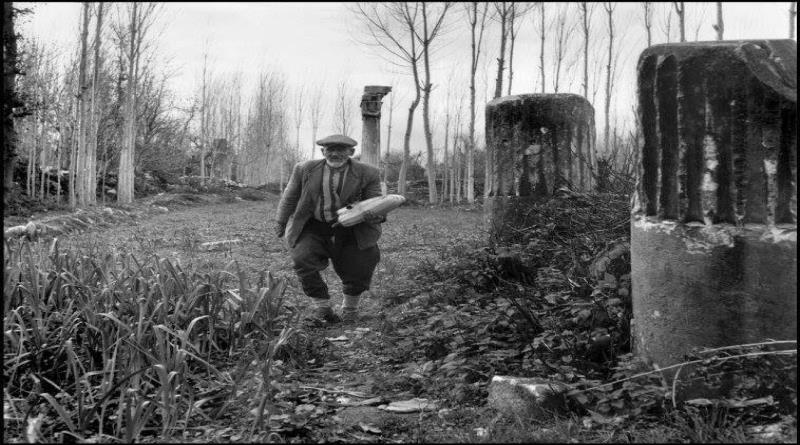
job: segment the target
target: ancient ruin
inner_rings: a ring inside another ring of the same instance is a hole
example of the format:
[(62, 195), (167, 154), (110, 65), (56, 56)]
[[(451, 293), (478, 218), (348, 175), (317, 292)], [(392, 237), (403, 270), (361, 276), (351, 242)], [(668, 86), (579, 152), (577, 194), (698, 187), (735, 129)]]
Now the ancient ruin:
[(387, 86), (365, 86), (360, 106), (361, 106), (362, 118), (363, 123), (362, 130), (361, 161), (377, 167), (379, 163), (380, 139), (380, 120), (381, 114), (382, 98), (391, 91), (391, 87)]
[(784, 340), (797, 338), (796, 159), (797, 153), (796, 42), (789, 40), (666, 43), (648, 48), (641, 54), (638, 65), (639, 114), (644, 140), (639, 159), (639, 184), (632, 211), (631, 246), (635, 353), (662, 367), (681, 362), (692, 347), (713, 347), (757, 342), (769, 339)]
[(560, 188), (564, 187), (578, 191), (587, 191), (593, 187), (592, 171), (595, 164), (594, 153), (595, 136), (594, 111), (590, 103), (581, 96), (573, 94), (524, 94), (503, 97), (490, 101), (486, 107), (486, 136), (488, 159), (492, 173), (489, 186), (490, 190), (484, 206), (484, 212), (489, 232), (496, 233), (510, 215), (508, 211), (523, 202), (547, 198)]

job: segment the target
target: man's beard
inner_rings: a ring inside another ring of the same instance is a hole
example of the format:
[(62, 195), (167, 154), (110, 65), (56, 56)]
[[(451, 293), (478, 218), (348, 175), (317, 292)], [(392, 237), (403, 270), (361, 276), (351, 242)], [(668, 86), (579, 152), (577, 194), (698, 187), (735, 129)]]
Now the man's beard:
[(343, 166), (345, 164), (346, 160), (344, 160), (336, 162), (326, 159), (326, 163), (327, 163), (329, 167), (335, 168), (339, 168)]

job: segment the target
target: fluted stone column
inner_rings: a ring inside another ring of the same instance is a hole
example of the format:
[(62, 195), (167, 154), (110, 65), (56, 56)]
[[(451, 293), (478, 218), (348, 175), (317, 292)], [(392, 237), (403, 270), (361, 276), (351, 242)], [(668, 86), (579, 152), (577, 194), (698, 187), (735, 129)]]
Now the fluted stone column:
[(361, 101), (362, 119), (363, 123), (362, 128), (362, 136), (361, 161), (377, 167), (379, 166), (380, 134), (380, 120), (381, 114), (382, 98), (391, 91), (391, 87), (385, 86), (365, 86)]
[(489, 195), (484, 204), (484, 214), (487, 227), (491, 234), (496, 235), (516, 216), (514, 210), (519, 204), (548, 198), (562, 186), (578, 191), (588, 191), (593, 187), (592, 171), (595, 164), (594, 155), (595, 134), (594, 111), (590, 103), (581, 96), (573, 94), (524, 94), (503, 97), (490, 101), (486, 107), (486, 129), (487, 157), (492, 173)]
[(790, 40), (701, 42), (655, 45), (642, 52), (638, 64), (639, 116), (644, 140), (639, 158), (639, 184), (632, 211), (631, 244), (634, 329), (634, 345), (636, 353), (662, 367), (682, 361), (684, 354), (694, 347), (713, 347), (749, 343), (772, 339), (797, 339), (796, 159), (797, 155), (796, 42)]

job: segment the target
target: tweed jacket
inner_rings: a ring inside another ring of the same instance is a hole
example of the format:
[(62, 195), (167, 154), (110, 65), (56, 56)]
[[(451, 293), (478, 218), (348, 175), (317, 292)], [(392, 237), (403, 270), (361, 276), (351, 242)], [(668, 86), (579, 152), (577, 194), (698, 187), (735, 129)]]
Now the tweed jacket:
[[(286, 225), (285, 240), (290, 248), (295, 246), (305, 224), (314, 215), (314, 206), (322, 190), (323, 167), (326, 161), (322, 159), (302, 162), (295, 165), (291, 176), (278, 204), (276, 220), (279, 224)], [(349, 169), (344, 182), (340, 196), (341, 207), (360, 201), (381, 195), (379, 170), (372, 166), (357, 161), (351, 158)], [(380, 224), (371, 224), (363, 222), (352, 227), (359, 249), (365, 249), (376, 245), (381, 233)]]

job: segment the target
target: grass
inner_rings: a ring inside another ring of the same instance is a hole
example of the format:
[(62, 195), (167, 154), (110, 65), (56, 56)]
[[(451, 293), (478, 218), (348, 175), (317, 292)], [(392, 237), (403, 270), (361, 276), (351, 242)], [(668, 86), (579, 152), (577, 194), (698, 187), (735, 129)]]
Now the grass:
[[(251, 347), (253, 359), (265, 360), (260, 373), (269, 385), (271, 361), (277, 349), (287, 342), (293, 328), (282, 308), (286, 282), (263, 272), (254, 284), (234, 261), (222, 268), (204, 272), (181, 266), (180, 261), (166, 259), (150, 252), (131, 254), (124, 249), (107, 251), (96, 242), (62, 247), (58, 239), (45, 243), (6, 242), (4, 260), (4, 357), (5, 387), (11, 411), (27, 415), (7, 417), (7, 432), (20, 434), (33, 411), (51, 411), (56, 415), (40, 439), (55, 440), (114, 437), (126, 442), (139, 439), (146, 427), (158, 427), (160, 436), (171, 437), (179, 422), (192, 416), (194, 391), (201, 380), (225, 387), (228, 379), (212, 363), (215, 354)], [(263, 385), (260, 394), (262, 408), (270, 392)]]

